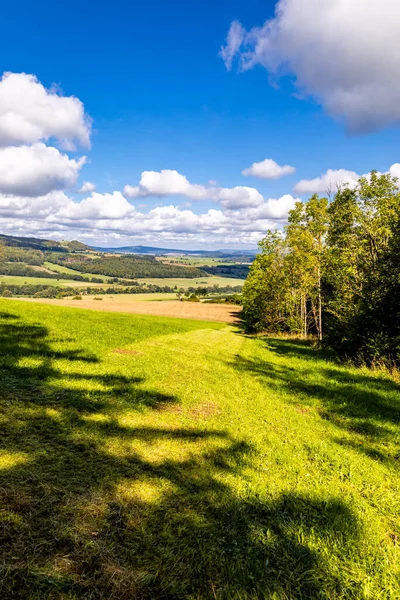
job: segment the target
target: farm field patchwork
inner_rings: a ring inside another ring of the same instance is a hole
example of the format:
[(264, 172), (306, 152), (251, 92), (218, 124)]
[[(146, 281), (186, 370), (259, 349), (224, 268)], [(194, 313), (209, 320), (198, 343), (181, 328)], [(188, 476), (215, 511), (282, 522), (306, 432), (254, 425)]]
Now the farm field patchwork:
[[(142, 278), (136, 280), (141, 284), (151, 284), (159, 286), (168, 286), (172, 288), (176, 287), (185, 290), (191, 287), (211, 287), (218, 284), (220, 287), (233, 286), (243, 286), (245, 280), (215, 276), (209, 276), (202, 278), (195, 279), (175, 278)], [(15, 285), (42, 285), (66, 287), (102, 287), (108, 288), (114, 285), (105, 283), (96, 283), (63, 279), (57, 279), (33, 277), (0, 275), (0, 283)], [(88, 278), (94, 277), (103, 278), (105, 280), (110, 279), (106, 277), (95, 275), (78, 273)], [(63, 272), (77, 274), (77, 272), (68, 269)], [(60, 276), (62, 276), (62, 272), (60, 272)]]
[(398, 474), (400, 385), (382, 373), (343, 367), (299, 340), (245, 337), (238, 329), (218, 323), (97, 312), (0, 299), (0, 332), (1, 416), (0, 489), (1, 597), (41, 600), (164, 598), (375, 599), (399, 598), (399, 505), (400, 479)]

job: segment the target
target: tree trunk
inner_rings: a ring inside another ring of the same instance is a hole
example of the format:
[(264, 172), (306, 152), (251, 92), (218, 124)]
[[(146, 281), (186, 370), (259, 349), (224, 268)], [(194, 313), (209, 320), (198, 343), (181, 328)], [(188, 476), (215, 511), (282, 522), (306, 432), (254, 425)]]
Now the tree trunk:
[(323, 337), (322, 324), (322, 303), (321, 282), (321, 278), (320, 265), (318, 265), (318, 335), (319, 341), (322, 341)]

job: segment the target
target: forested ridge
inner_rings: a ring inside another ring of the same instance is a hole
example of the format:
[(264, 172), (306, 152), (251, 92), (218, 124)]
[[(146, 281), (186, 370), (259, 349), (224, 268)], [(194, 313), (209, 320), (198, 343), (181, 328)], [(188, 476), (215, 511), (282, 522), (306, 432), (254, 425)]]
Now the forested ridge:
[(225, 277), (229, 277), (241, 279), (246, 279), (248, 275), (249, 271), (249, 266), (244, 264), (235, 264), (231, 265), (227, 265), (205, 266), (200, 267), (209, 274), (214, 275)]
[(304, 203), (299, 201), (289, 215), (288, 223), (283, 232), (269, 231), (260, 244), (261, 253), (256, 257), (243, 290), (243, 317), (248, 331), (288, 332), (304, 336), (316, 335), (320, 341), (343, 355), (357, 357), (370, 363), (381, 359), (398, 365), (400, 360), (400, 194), (397, 180), (389, 175), (372, 172), (370, 176), (360, 178), (357, 186), (353, 189), (345, 185), (338, 189), (332, 200), (315, 195)]
[(16, 236), (11, 236), (0, 234), (0, 246), (22, 248), (40, 251), (68, 252), (73, 251), (86, 251), (91, 249), (88, 246), (76, 240), (59, 242), (53, 240), (49, 240), (37, 238)]
[(78, 242), (69, 242), (68, 245), (62, 246), (58, 242), (54, 242), (32, 238), (17, 238), (6, 236), (0, 236), (0, 274), (5, 275), (33, 277), (60, 278), (59, 272), (53, 275), (45, 271), (32, 270), (32, 266), (43, 266), (46, 261), (56, 265), (65, 266), (77, 272), (75, 273), (63, 273), (61, 278), (81, 281), (90, 280), (84, 277), (85, 274), (97, 274), (113, 278), (125, 279), (150, 278), (192, 278), (207, 277), (206, 271), (200, 268), (166, 264), (151, 256), (129, 255), (104, 255), (78, 251), (81, 247), (88, 248)]
[(125, 255), (107, 255), (94, 258), (89, 258), (84, 255), (53, 255), (51, 259), (55, 263), (66, 266), (82, 273), (88, 273), (99, 274), (112, 277), (132, 279), (149, 277), (147, 278), (189, 278), (206, 277), (207, 273), (203, 270), (193, 267), (182, 267), (162, 263), (151, 256)]

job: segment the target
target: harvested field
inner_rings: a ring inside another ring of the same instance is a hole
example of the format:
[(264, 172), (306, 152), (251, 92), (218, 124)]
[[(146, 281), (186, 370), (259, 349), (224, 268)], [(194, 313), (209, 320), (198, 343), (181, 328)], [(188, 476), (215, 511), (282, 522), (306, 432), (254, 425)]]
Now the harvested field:
[(84, 308), (106, 312), (115, 312), (173, 317), (201, 320), (232, 323), (237, 321), (239, 317), (240, 309), (237, 305), (215, 304), (209, 304), (198, 302), (182, 302), (178, 300), (154, 301), (135, 301), (135, 296), (127, 295), (117, 295), (113, 296), (103, 296), (102, 302), (96, 301), (94, 296), (83, 296), (81, 300), (74, 300), (69, 298), (63, 299), (40, 299), (22, 298), (23, 301), (33, 302), (79, 308)]

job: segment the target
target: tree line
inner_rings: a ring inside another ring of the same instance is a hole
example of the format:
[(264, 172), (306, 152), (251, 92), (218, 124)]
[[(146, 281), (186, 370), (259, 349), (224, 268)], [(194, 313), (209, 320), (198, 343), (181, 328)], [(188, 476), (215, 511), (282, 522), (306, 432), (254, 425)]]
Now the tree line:
[(0, 281), (0, 297), (15, 297), (60, 298), (71, 296), (76, 294), (91, 295), (131, 294), (158, 293), (176, 293), (180, 296), (194, 294), (201, 297), (223, 293), (228, 294), (235, 294), (239, 296), (241, 290), (241, 286), (227, 286), (189, 287), (187, 291), (170, 286), (163, 286), (151, 284), (139, 284), (130, 286), (116, 287), (62, 287), (54, 285), (30, 284), (21, 285), (4, 283)]
[(93, 277), (89, 278), (78, 274), (53, 272), (42, 270), (37, 270), (20, 262), (8, 263), (4, 263), (0, 262), (0, 276), (14, 276), (32, 278), (40, 278), (58, 280), (62, 279), (66, 280), (95, 283), (103, 283), (103, 279)]
[(211, 275), (234, 278), (242, 279), (246, 279), (248, 275), (249, 271), (249, 265), (236, 264), (234, 265), (227, 265), (205, 266), (201, 266), (201, 269)]
[(370, 363), (381, 359), (399, 364), (400, 358), (400, 194), (397, 179), (387, 174), (382, 175), (374, 171), (369, 176), (360, 178), (356, 187), (341, 186), (332, 198), (313, 196), (306, 202), (298, 202), (289, 214), (288, 224), (282, 232), (271, 229), (259, 244), (261, 252), (255, 259), (243, 289), (243, 318), (248, 331), (288, 332), (306, 337), (313, 335), (343, 355), (359, 358)]

